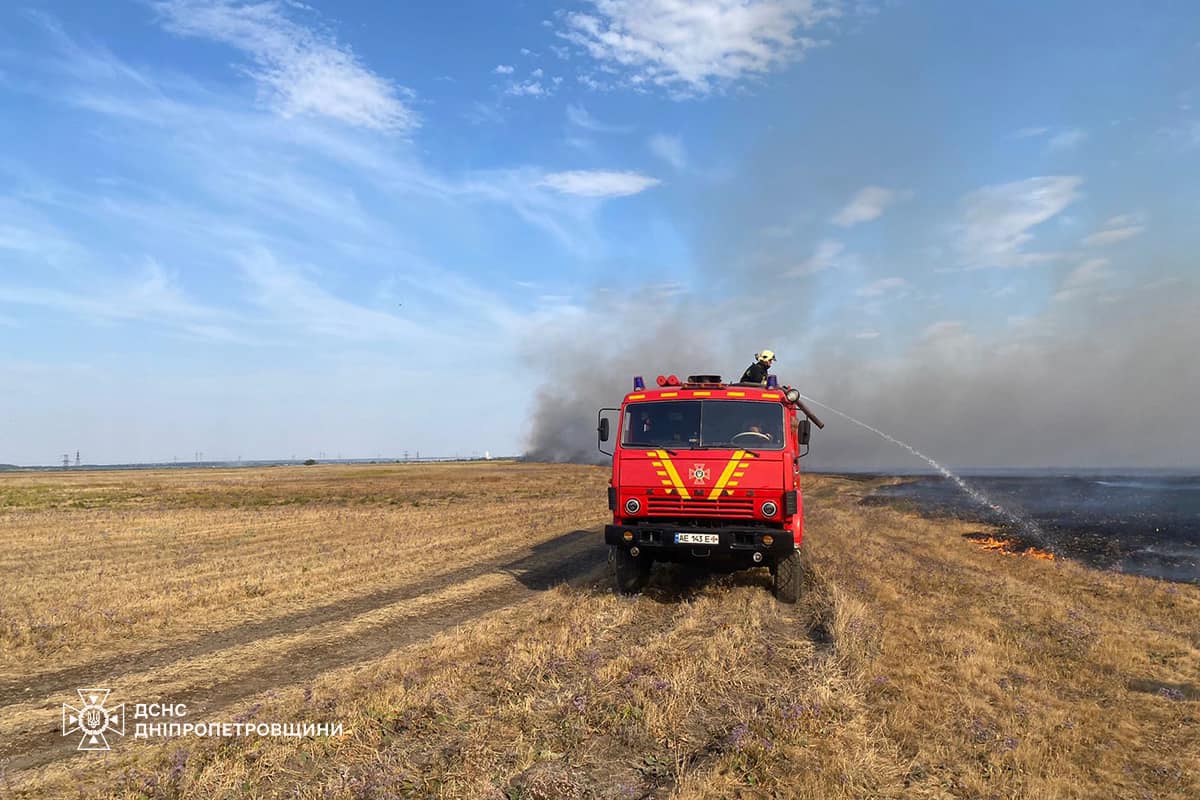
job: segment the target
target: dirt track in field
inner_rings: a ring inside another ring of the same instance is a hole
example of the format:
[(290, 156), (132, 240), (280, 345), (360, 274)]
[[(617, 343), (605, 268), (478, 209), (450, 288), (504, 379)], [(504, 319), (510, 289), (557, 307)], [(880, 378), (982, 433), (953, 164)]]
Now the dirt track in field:
[[(124, 675), (169, 669), (173, 665), (280, 635), (299, 634), (322, 625), (343, 624), (370, 612), (395, 611), (385, 624), (343, 634), (301, 638), (296, 645), (272, 654), (276, 657), (260, 667), (210, 680), (198, 673), (194, 685), (171, 692), (171, 701), (188, 704), (190, 720), (225, 719), (221, 713), (250, 697), (275, 688), (307, 682), (324, 672), (374, 659), (500, 609), (513, 606), (557, 584), (598, 576), (607, 555), (599, 530), (573, 530), (510, 558), (499, 558), (413, 584), (377, 592), (274, 619), (223, 630), (176, 647), (160, 648), (125, 658), (104, 659), (78, 667), (29, 675), (22, 685), (7, 684), (0, 691), (0, 710), (15, 706), (38, 707), (56, 712), (64, 698), (64, 687), (122, 685)], [(0, 743), (0, 761), (11, 772), (33, 768), (77, 754), (64, 744), (56, 717), (54, 727), (21, 730)], [(405, 609), (409, 602), (485, 576), (507, 577), (482, 591), (439, 605), (435, 616)]]

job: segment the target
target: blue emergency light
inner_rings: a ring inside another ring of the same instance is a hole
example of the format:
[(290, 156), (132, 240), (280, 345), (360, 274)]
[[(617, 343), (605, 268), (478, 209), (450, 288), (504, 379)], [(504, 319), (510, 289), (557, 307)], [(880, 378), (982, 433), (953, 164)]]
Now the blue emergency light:
[(640, 391), (645, 389), (644, 381), (642, 376), (634, 376), (634, 391)]
[(769, 389), (778, 389), (778, 381), (776, 375), (768, 375), (767, 380), (766, 387)]

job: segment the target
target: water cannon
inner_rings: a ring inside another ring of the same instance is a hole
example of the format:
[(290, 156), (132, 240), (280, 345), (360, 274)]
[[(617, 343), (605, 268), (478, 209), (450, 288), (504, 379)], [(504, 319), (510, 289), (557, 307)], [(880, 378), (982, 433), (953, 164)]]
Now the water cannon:
[(660, 387), (673, 386), (679, 386), (681, 382), (677, 375), (672, 375), (667, 376), (659, 375), (657, 378), (657, 382)]
[(814, 424), (820, 429), (823, 429), (824, 425), (822, 421), (802, 402), (800, 390), (784, 385), (784, 398), (787, 403), (794, 405)]

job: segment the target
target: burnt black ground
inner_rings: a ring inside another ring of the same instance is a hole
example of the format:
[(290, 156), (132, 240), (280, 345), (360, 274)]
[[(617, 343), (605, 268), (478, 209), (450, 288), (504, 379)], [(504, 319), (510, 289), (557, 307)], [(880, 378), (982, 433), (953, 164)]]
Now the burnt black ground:
[(969, 475), (965, 479), (1001, 506), (1033, 520), (1045, 533), (1045, 541), (1037, 541), (1027, 532), (1016, 529), (1007, 520), (972, 501), (950, 481), (940, 476), (915, 476), (898, 484), (879, 488), (867, 502), (904, 503), (925, 514), (971, 519), (1001, 526), (1020, 545), (1040, 546), (1098, 569), (1110, 569), (1174, 581), (1200, 583), (1200, 474), (1156, 471)]

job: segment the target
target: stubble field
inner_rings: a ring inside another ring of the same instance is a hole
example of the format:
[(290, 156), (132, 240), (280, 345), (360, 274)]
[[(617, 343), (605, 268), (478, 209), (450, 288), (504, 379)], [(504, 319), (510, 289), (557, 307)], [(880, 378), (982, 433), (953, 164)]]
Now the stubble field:
[[(1200, 589), (983, 550), (963, 537), (980, 527), (859, 502), (877, 482), (829, 476), (806, 477), (808, 577), (804, 599), (794, 607), (775, 603), (765, 570), (717, 578), (661, 567), (646, 594), (628, 599), (610, 593), (602, 540), (607, 472), (594, 467), (497, 463), (4, 474), (0, 478), (0, 791), (13, 797), (563, 798), (769, 797), (1200, 798)], [(114, 703), (184, 703), (187, 722), (340, 724), (342, 735), (135, 738), (132, 713), (106, 753), (78, 753), (79, 734), (61, 735), (61, 708), (83, 687), (109, 687)]]

